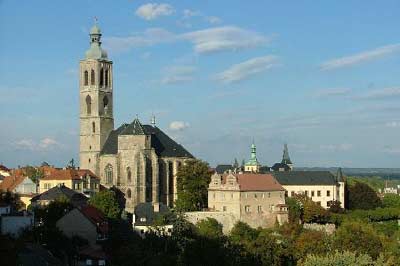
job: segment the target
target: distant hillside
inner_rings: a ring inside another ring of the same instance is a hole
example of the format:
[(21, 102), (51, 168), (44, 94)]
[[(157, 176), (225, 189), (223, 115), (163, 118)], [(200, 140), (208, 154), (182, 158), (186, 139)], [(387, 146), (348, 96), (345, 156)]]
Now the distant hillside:
[[(342, 172), (347, 176), (359, 176), (364, 177), (379, 176), (385, 179), (400, 179), (400, 168), (342, 168)], [(338, 168), (336, 167), (295, 167), (294, 170), (301, 171), (329, 171), (333, 173), (336, 173)]]

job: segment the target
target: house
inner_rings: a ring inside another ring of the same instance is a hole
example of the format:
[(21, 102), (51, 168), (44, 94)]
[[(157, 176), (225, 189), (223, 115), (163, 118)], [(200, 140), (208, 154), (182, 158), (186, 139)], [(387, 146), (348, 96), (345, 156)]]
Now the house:
[(58, 169), (54, 168), (50, 170), (48, 169), (43, 178), (40, 179), (39, 185), (40, 189), (40, 194), (56, 186), (61, 184), (67, 187), (76, 191), (84, 194), (89, 197), (95, 193), (99, 191), (100, 183), (100, 179), (89, 170), (79, 169)]
[(6, 177), (6, 176), (10, 176), (11, 174), (11, 170), (9, 169), (5, 166), (1, 164), (0, 165), (0, 175)]
[(69, 237), (78, 236), (85, 239), (89, 242), (89, 246), (96, 247), (96, 244), (100, 241), (106, 240), (108, 236), (109, 228), (107, 219), (101, 211), (90, 205), (80, 207), (76, 207), (62, 217), (56, 223), (57, 228), (61, 230), (65, 235)]
[(51, 202), (57, 200), (61, 198), (66, 198), (70, 201), (72, 205), (76, 207), (81, 206), (83, 206), (87, 204), (88, 198), (84, 195), (61, 184), (54, 187), (38, 195), (34, 196), (31, 200), (32, 205), (40, 206), (42, 205), (46, 205)]
[(19, 194), (18, 195), (20, 200), (24, 205), (25, 210), (30, 204), (30, 200), (36, 195), (37, 195), (37, 185), (28, 177), (21, 174), (23, 173), (13, 173), (12, 175), (8, 176), (5, 177), (3, 181), (0, 185), (0, 190), (4, 191), (8, 191)]
[(253, 227), (269, 227), (274, 225), (277, 220), (280, 223), (287, 222), (288, 218), (287, 206), (285, 204), (285, 190), (271, 174), (241, 173), (231, 173), (221, 175), (217, 173), (212, 175), (208, 190), (208, 206), (210, 210), (215, 212), (230, 213), (239, 220), (248, 224)]
[[(156, 221), (158, 217), (168, 215), (170, 212), (169, 208), (163, 203), (156, 204), (149, 202), (141, 203), (136, 206), (134, 212), (132, 219), (133, 230), (137, 232), (141, 237), (145, 237), (146, 233), (152, 231), (155, 227)], [(171, 234), (173, 226), (169, 224), (167, 225), (161, 225), (157, 226), (158, 230), (165, 234)]]
[(340, 167), (336, 176), (335, 176), (329, 171), (282, 171), (273, 172), (272, 174), (279, 183), (283, 186), (286, 191), (286, 196), (291, 197), (295, 196), (297, 194), (304, 194), (325, 208), (329, 208), (330, 204), (334, 201), (339, 201), (344, 208), (345, 196), (345, 181)]

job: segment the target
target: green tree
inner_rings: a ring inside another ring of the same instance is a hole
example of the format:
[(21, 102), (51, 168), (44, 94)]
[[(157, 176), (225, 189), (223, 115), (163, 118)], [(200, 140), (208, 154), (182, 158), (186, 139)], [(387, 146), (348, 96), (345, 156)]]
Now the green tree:
[(289, 217), (289, 223), (299, 223), (299, 222), (302, 218), (303, 212), (303, 208), (299, 201), (294, 198), (288, 198), (290, 197), (286, 198), (286, 204), (288, 205)]
[(121, 211), (119, 207), (118, 202), (116, 198), (115, 192), (114, 192), (110, 190), (105, 190), (97, 193), (89, 199), (89, 204), (95, 207), (104, 213), (106, 217), (110, 218), (111, 219), (116, 219), (120, 217)]
[(326, 254), (329, 250), (330, 239), (325, 232), (309, 230), (311, 231), (305, 230), (299, 236), (295, 241), (294, 245), (294, 249), (297, 258), (304, 258), (307, 254), (321, 255)]
[(210, 180), (210, 175), (209, 168), (208, 164), (202, 161), (198, 160), (190, 160), (185, 164), (178, 169), (177, 178), (177, 193), (176, 208), (180, 211), (198, 211), (203, 209), (207, 207), (207, 202), (208, 187)]
[(65, 196), (61, 196), (56, 200), (49, 203), (49, 205), (36, 207), (34, 210), (36, 218), (41, 224), (42, 225), (47, 228), (54, 227), (55, 227), (56, 222), (73, 208), (72, 204), (69, 201)]
[(211, 218), (207, 218), (198, 222), (196, 225), (198, 232), (200, 235), (208, 238), (222, 238), (223, 236), (223, 232), (222, 230), (223, 226), (215, 219)]
[(302, 218), (304, 222), (309, 223), (325, 223), (330, 220), (329, 219), (330, 215), (329, 214), (325, 209), (305, 195), (300, 194), (296, 194), (294, 198), (302, 208)]
[(382, 200), (383, 207), (388, 208), (399, 208), (400, 210), (400, 195), (392, 194), (385, 194)]
[(354, 252), (367, 254), (373, 258), (377, 258), (380, 253), (383, 249), (382, 246), (381, 237), (374, 229), (370, 224), (356, 221), (346, 221), (341, 225), (335, 233), (333, 240), (333, 247), (340, 251), (350, 251)]
[(349, 209), (362, 209), (366, 210), (370, 209), (374, 209), (381, 206), (382, 205), (381, 201), (374, 190), (368, 185), (364, 183), (359, 182), (355, 182), (354, 184), (349, 186), (348, 189), (348, 199)]
[(329, 207), (329, 212), (334, 213), (344, 213), (344, 209), (341, 206), (341, 202), (336, 200), (334, 201), (332, 201), (330, 206)]
[(321, 255), (316, 255), (312, 254), (308, 255), (306, 259), (298, 264), (301, 266), (336, 266), (334, 265), (347, 266), (395, 266), (394, 261), (386, 261), (381, 257), (375, 262), (369, 255), (365, 254), (359, 254), (352, 252), (346, 251), (342, 253), (337, 251), (333, 254)]
[(43, 171), (42, 171), (38, 168), (31, 166), (28, 165), (23, 168), (23, 170), (24, 174), (30, 178), (34, 183), (38, 184), (39, 181), (44, 175)]

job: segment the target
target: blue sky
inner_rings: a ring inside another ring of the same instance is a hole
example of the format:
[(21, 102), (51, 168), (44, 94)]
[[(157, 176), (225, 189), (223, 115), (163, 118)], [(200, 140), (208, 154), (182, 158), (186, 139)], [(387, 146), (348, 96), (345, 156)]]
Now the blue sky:
[(196, 156), (213, 164), (231, 162), (235, 156), (239, 160), (249, 158), (249, 146), (254, 138), (258, 148), (258, 158), (264, 164), (270, 165), (281, 159), (283, 144), (287, 141), (292, 159), (297, 166), (390, 167), (399, 167), (400, 151), (400, 22), (398, 1), (253, 1), (172, 1), (158, 2), (136, 1), (0, 1), (0, 124), (0, 162), (12, 167), (28, 164), (40, 164), (43, 160), (61, 167), (71, 158), (78, 159), (78, 65), (89, 45), (88, 32), (96, 15), (103, 33), (103, 45), (114, 64), (114, 84), (115, 126), (132, 121), (137, 114), (143, 123), (148, 123), (152, 112), (156, 114), (158, 126), (183, 145)]

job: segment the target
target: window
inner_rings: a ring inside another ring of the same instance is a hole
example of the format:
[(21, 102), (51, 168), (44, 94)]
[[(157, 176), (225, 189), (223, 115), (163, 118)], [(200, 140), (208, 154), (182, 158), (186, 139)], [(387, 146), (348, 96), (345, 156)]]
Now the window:
[(225, 206), (223, 206), (223, 211), (226, 212), (227, 211), (227, 207)]
[(268, 198), (272, 197), (271, 196), (271, 193), (269, 191), (268, 193)]
[(89, 157), (88, 162), (91, 163), (91, 159)]
[(291, 197), (294, 197), (295, 194), (294, 191), (291, 191)]
[(257, 194), (255, 192), (254, 197), (255, 198), (257, 199)]
[(104, 71), (102, 67), (100, 70), (99, 84), (101, 88), (102, 87), (104, 83)]
[(305, 194), (305, 196), (308, 196), (308, 191), (306, 189)]
[(87, 115), (90, 115), (91, 113), (91, 97), (88, 95), (87, 94), (86, 101)]
[(91, 73), (91, 85), (95, 85), (95, 72), (92, 68)]
[(234, 194), (232, 192), (231, 194), (231, 199), (235, 198), (234, 197)]
[(88, 71), (84, 71), (84, 85), (87, 86), (88, 84)]
[(127, 196), (130, 200), (131, 196), (131, 191), (129, 188), (127, 191)]
[(317, 192), (317, 196), (320, 197), (321, 197), (321, 191), (318, 190)]
[(311, 191), (311, 197), (314, 197), (315, 195), (315, 191)]
[(95, 122), (92, 122), (92, 133), (95, 133)]
[(319, 202), (315, 202), (320, 206), (321, 206), (321, 201), (317, 201)]
[(225, 199), (225, 193), (223, 191), (221, 194), (221, 198), (224, 199)]
[(131, 183), (131, 179), (132, 175), (131, 168), (129, 167), (127, 167), (127, 182), (130, 183)]
[(260, 213), (262, 212), (262, 207), (260, 204), (257, 208), (257, 212)]
[(104, 112), (106, 115), (108, 111), (108, 105), (109, 101), (107, 96), (104, 96), (103, 100), (103, 104)]
[(107, 68), (105, 71), (105, 86), (106, 86), (110, 85), (108, 83), (108, 78), (109, 72)]
[(245, 207), (245, 212), (250, 212), (250, 207), (251, 206), (247, 205)]
[(327, 190), (326, 192), (326, 196), (329, 197), (330, 197), (330, 190)]
[(106, 184), (112, 184), (113, 182), (113, 169), (111, 165), (109, 163), (105, 168), (105, 178)]
[(215, 193), (213, 193), (213, 199), (215, 199)]

